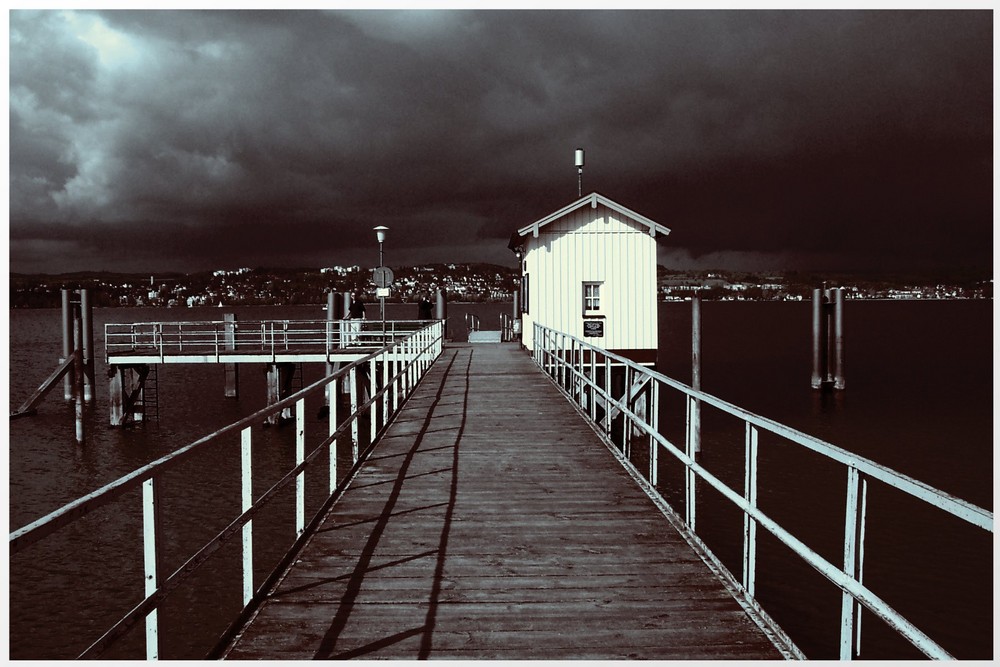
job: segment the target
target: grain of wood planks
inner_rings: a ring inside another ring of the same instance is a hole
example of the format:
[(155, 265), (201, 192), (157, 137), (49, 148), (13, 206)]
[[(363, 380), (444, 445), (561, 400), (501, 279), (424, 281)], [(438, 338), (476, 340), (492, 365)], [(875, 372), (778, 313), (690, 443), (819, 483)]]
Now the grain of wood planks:
[(535, 659), (778, 659), (782, 655), (622, 468), (570, 404), (515, 344), (449, 346), (390, 428), (348, 490), (224, 654), (229, 659), (388, 658)]

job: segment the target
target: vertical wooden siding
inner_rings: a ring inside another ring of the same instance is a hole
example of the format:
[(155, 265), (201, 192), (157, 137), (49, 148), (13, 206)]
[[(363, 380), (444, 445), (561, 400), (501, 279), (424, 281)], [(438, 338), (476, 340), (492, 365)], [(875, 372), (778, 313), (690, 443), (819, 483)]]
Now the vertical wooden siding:
[(533, 323), (537, 322), (579, 337), (583, 336), (582, 285), (583, 281), (599, 281), (603, 283), (601, 291), (602, 309), (605, 319), (605, 337), (594, 342), (607, 349), (655, 349), (657, 345), (656, 290), (656, 248), (647, 228), (600, 204), (596, 209), (585, 207), (573, 211), (543, 228), (537, 239), (531, 236), (526, 237), (526, 268), (529, 275), (530, 307), (524, 319), (523, 342), (529, 349), (533, 348)]

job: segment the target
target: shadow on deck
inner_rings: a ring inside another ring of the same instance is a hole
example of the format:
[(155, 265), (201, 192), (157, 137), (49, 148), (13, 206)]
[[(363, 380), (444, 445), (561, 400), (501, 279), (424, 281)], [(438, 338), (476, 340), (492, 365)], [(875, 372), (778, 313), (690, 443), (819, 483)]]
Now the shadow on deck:
[(449, 346), (432, 368), (341, 499), (224, 654), (229, 659), (390, 658), (539, 659), (779, 659), (781, 653), (624, 470), (571, 405), (515, 344)]

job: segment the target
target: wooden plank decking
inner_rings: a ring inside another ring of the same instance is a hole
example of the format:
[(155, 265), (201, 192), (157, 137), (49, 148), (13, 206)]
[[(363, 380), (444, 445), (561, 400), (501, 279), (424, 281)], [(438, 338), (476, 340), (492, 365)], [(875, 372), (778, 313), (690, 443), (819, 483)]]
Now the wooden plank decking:
[(229, 659), (390, 658), (538, 659), (664, 659), (781, 658), (779, 652), (629, 476), (572, 407), (523, 352), (513, 345), (449, 346), (392, 425), (370, 459), (286, 575), (225, 653)]

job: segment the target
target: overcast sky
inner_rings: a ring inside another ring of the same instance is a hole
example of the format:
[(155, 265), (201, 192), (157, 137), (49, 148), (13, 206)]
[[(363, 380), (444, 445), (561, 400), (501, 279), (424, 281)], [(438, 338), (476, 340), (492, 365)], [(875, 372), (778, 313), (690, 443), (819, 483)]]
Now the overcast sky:
[(658, 241), (661, 262), (675, 268), (812, 269), (987, 267), (992, 265), (993, 19), (990, 11), (171, 11), (14, 11), (9, 14), (10, 271), (34, 273), (78, 270), (177, 271), (266, 266), (318, 267), (339, 264), (377, 265), (374, 225), (390, 226), (385, 263), (394, 266), (436, 261), (516, 263), (506, 244), (511, 232), (577, 199), (574, 148), (586, 149), (583, 185), (673, 229)]

